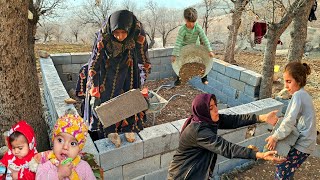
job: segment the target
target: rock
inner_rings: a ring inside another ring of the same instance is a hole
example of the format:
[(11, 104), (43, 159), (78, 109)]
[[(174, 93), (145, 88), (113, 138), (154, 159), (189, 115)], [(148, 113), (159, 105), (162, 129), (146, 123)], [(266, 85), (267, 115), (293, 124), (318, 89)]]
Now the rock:
[(286, 100), (291, 99), (292, 95), (288, 92), (288, 90), (284, 88), (285, 89), (283, 89), (276, 95), (280, 98)]
[(49, 57), (49, 53), (47, 51), (39, 50), (38, 53), (39, 57), (44, 58), (48, 58)]
[(127, 141), (131, 143), (135, 141), (135, 135), (132, 131), (131, 133), (125, 133), (125, 137)]
[(64, 102), (67, 104), (76, 104), (77, 102), (77, 101), (71, 98), (67, 98), (69, 99), (65, 99)]
[(121, 140), (119, 135), (117, 134), (119, 133), (110, 133), (109, 135), (108, 133), (108, 138), (116, 147), (116, 148), (120, 147), (121, 143)]

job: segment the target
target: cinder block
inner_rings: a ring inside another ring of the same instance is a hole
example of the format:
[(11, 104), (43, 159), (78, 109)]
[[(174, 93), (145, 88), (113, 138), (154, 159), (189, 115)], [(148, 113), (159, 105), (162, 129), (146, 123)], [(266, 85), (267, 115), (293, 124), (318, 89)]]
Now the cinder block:
[(160, 73), (160, 79), (168, 78), (172, 77), (172, 72), (168, 71), (163, 71), (161, 72)]
[(223, 103), (227, 104), (228, 99), (227, 98), (227, 94), (226, 96), (223, 92), (219, 91), (216, 91), (215, 95), (217, 99), (218, 103)]
[(55, 65), (56, 71), (57, 71), (59, 75), (63, 72), (62, 67), (62, 65), (60, 63), (59, 65)]
[(153, 51), (154, 49), (153, 53), (154, 51), (154, 57), (163, 57), (167, 56), (167, 52), (166, 48), (154, 48)]
[(236, 95), (238, 94), (238, 90), (237, 90), (233, 88), (228, 85), (225, 85), (224, 83), (222, 91), (228, 98), (236, 99), (237, 96)]
[(230, 108), (228, 109), (230, 110), (237, 114), (263, 114), (263, 109), (254, 105), (249, 103), (250, 104), (245, 104), (237, 106)]
[(245, 86), (246, 84), (244, 82), (236, 80), (232, 78), (230, 80), (230, 86), (240, 91), (244, 92), (245, 90)]
[(226, 68), (226, 66), (230, 66), (231, 64), (228, 63), (218, 59), (213, 58), (213, 66), (212, 68), (213, 70), (218, 72), (222, 74), (225, 74)]
[(172, 64), (171, 59), (171, 57), (167, 56), (166, 57), (162, 57), (161, 59), (161, 63), (162, 65), (166, 64), (170, 65), (169, 64), (171, 65)]
[(275, 99), (280, 102), (284, 104), (283, 105), (281, 113), (284, 114), (285, 114), (286, 111), (289, 103), (290, 101), (290, 99), (282, 99), (278, 97), (275, 98)]
[(177, 129), (170, 123), (165, 123), (167, 124), (163, 124), (146, 128), (143, 130), (139, 132), (139, 135), (143, 141), (144, 151), (144, 157), (147, 157), (166, 152), (174, 150), (178, 147), (179, 139), (179, 133)]
[(255, 137), (256, 138), (256, 142), (255, 146), (258, 147), (260, 152), (262, 152), (264, 148), (264, 147), (266, 144), (265, 139), (271, 135), (271, 133), (267, 132), (269, 133), (265, 133)]
[(160, 63), (159, 65), (155, 64), (156, 65), (152, 65), (152, 72), (161, 72), (161, 68), (162, 66)]
[(253, 160), (243, 159), (229, 159), (231, 160), (227, 160), (222, 162), (218, 164), (219, 168), (218, 169), (218, 175), (222, 175), (223, 173), (230, 172), (230, 171), (238, 166), (239, 166), (243, 164)]
[(173, 157), (176, 152), (177, 151), (172, 151), (161, 155), (161, 168), (164, 168), (169, 167), (170, 162), (173, 160)]
[(228, 100), (227, 104), (231, 107), (237, 106), (243, 104), (240, 100), (230, 97), (228, 97), (227, 100)]
[(82, 151), (85, 152), (89, 153), (94, 155), (94, 158), (97, 163), (100, 164), (99, 153), (92, 140), (90, 136), (89, 135), (86, 139), (86, 142), (84, 147)]
[(211, 69), (207, 75), (208, 79), (210, 78), (211, 79), (216, 80), (217, 72)]
[(260, 86), (253, 86), (246, 84), (245, 87), (244, 91), (246, 95), (247, 94), (248, 96), (255, 97), (259, 97), (259, 94)]
[(148, 55), (150, 59), (154, 58), (154, 50), (152, 49), (148, 49)]
[(72, 90), (72, 88), (75, 89), (76, 87), (76, 81), (71, 81), (69, 82), (65, 82), (63, 83), (64, 87), (65, 88), (67, 92), (69, 92), (71, 88)]
[(155, 57), (150, 59), (152, 65), (160, 65), (161, 63), (161, 57), (159, 57), (155, 56)]
[(262, 113), (265, 114), (275, 110), (279, 110), (279, 112), (281, 112), (283, 105), (284, 104), (272, 98), (265, 98), (267, 99), (263, 99), (256, 101), (250, 103), (256, 106), (263, 109)]
[[(136, 161), (132, 163), (124, 165), (123, 168), (123, 174), (124, 180), (131, 179), (153, 172), (154, 172), (160, 169), (160, 155), (155, 155), (157, 156), (154, 156)], [(128, 157), (128, 154), (125, 156), (118, 156), (117, 160), (120, 157)], [(132, 154), (133, 153), (128, 153), (130, 154)]]
[(159, 170), (158, 170), (152, 173), (145, 175), (144, 180), (166, 180), (167, 178), (168, 172), (168, 168), (164, 168)]
[(259, 99), (251, 96), (249, 96), (242, 92), (239, 92), (239, 96), (238, 100), (242, 103), (244, 104), (252, 102), (257, 100)]
[[(125, 139), (124, 134), (120, 134), (121, 142), (122, 142), (120, 147), (116, 148), (114, 144), (107, 138), (98, 140), (94, 142), (99, 152), (100, 158), (100, 166), (105, 170), (107, 170), (115, 168), (119, 166), (143, 159), (143, 143), (139, 136), (137, 134), (135, 135), (136, 141), (132, 143), (127, 142)], [(124, 158), (119, 158), (121, 157), (126, 157)]]
[(240, 80), (250, 85), (255, 86), (259, 86), (261, 82), (262, 75), (250, 70), (244, 70), (246, 71), (241, 71)]
[(226, 68), (225, 75), (226, 75), (237, 80), (241, 79), (240, 78), (241, 71), (245, 71), (246, 69), (242, 67), (233, 65), (229, 65), (231, 66), (226, 66)]
[(204, 90), (203, 91), (207, 93), (213, 94), (217, 94), (216, 93), (217, 90), (214, 88), (208, 85), (206, 85), (205, 87), (204, 85)]
[(187, 119), (188, 118), (184, 119), (183, 119), (171, 122), (172, 125), (180, 132), (181, 132), (181, 129), (183, 125)]
[(71, 63), (74, 64), (81, 64), (89, 62), (90, 56), (91, 56), (89, 52), (85, 52), (81, 53), (70, 53), (71, 55)]
[[(255, 145), (256, 143), (256, 138), (254, 137), (250, 137), (252, 138), (245, 139), (242, 141), (236, 143), (236, 144), (241, 146), (246, 147), (250, 145)], [(247, 128), (246, 129), (247, 131)]]
[(247, 131), (247, 127), (242, 127), (240, 128), (234, 129), (231, 131), (225, 134), (221, 135), (222, 137), (228, 141), (233, 143), (237, 143), (245, 140), (245, 136)]
[(256, 127), (254, 136), (257, 136), (255, 137), (262, 135), (266, 133), (271, 133), (268, 131), (273, 129), (273, 126), (267, 123), (258, 123)]
[(62, 72), (65, 73), (78, 73), (81, 67), (81, 64), (65, 64), (63, 65), (62, 66)]
[(172, 55), (172, 54), (174, 47), (166, 47), (167, 52), (167, 56), (171, 57)]
[(51, 54), (50, 57), (55, 65), (60, 65), (71, 64), (71, 57), (70, 53), (62, 53), (58, 54)]
[(206, 86), (213, 87), (215, 89), (219, 90), (217, 91), (222, 91), (223, 85), (224, 84), (216, 80), (211, 79), (207, 78), (209, 79), (209, 84)]
[(123, 178), (123, 166), (119, 166), (119, 167), (114, 168), (104, 172), (104, 180), (122, 180)]
[(190, 80), (189, 81), (190, 85), (191, 84), (198, 89), (202, 90), (203, 92), (205, 88), (203, 87), (205, 86), (202, 82), (200, 77), (196, 76), (197, 77), (194, 77)]
[(220, 114), (236, 114), (236, 113), (232, 111), (228, 108), (229, 109), (222, 109), (217, 112)]
[(225, 85), (229, 85), (230, 83), (231, 78), (227, 76), (223, 75), (225, 74), (217, 73), (217, 81), (218, 81), (224, 84)]
[(160, 78), (160, 73), (158, 72), (153, 72), (150, 74), (149, 75), (147, 79), (150, 80), (159, 80)]

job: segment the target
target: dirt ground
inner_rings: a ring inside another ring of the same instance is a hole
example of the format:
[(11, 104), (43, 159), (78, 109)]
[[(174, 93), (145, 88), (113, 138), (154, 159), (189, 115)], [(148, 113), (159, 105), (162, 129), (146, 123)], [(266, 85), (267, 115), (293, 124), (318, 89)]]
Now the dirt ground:
[[(161, 88), (158, 94), (168, 101), (172, 95), (179, 94), (186, 95), (185, 97), (177, 96), (170, 101), (162, 110), (161, 113), (156, 114), (155, 125), (173, 121), (180, 119), (187, 118), (191, 112), (191, 103), (194, 97), (202, 92), (193, 88), (189, 84), (171, 88)], [(313, 98), (317, 116), (317, 129), (320, 130), (320, 56), (320, 52), (315, 52), (304, 58), (303, 61), (309, 64), (312, 70), (311, 74), (308, 78), (306, 89), (311, 95)], [(268, 162), (262, 162), (258, 161), (251, 169), (234, 170), (236, 171), (224, 175), (223, 179), (242, 179), (246, 180), (265, 179), (274, 179), (273, 177), (275, 168), (273, 164)], [(235, 55), (235, 59), (238, 65), (240, 66), (254, 71), (260, 73), (262, 72), (263, 54), (262, 52), (241, 52)], [(309, 157), (307, 160), (297, 172), (294, 179), (309, 179), (311, 180), (320, 179), (320, 158)], [(88, 52), (91, 50), (91, 46), (75, 45), (46, 45), (38, 44), (36, 46), (36, 50), (46, 50), (50, 53), (75, 52)], [(147, 82), (145, 86), (152, 90), (156, 91), (157, 88), (164, 84), (168, 84), (175, 80), (171, 78), (158, 81), (153, 81)], [(277, 55), (276, 60), (276, 64), (283, 68), (286, 62), (286, 59), (284, 55)], [(274, 84), (273, 89), (274, 94), (280, 91), (283, 87), (282, 81)], [(148, 118), (147, 126), (151, 126), (153, 122), (153, 115), (149, 113)], [(216, 56), (216, 58), (223, 59), (221, 54)], [(318, 143), (320, 143), (319, 139)]]

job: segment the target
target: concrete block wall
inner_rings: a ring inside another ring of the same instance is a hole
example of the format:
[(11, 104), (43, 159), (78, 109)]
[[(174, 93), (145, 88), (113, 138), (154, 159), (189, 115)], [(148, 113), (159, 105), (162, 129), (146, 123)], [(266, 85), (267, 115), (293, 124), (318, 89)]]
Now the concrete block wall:
[(217, 59), (213, 58), (214, 63), (212, 69), (208, 74), (208, 78), (209, 84), (205, 85), (201, 83), (200, 77), (195, 77), (189, 81), (192, 85), (201, 90), (210, 93), (215, 94), (219, 102), (227, 104), (231, 107), (252, 102), (257, 100), (259, 96), (260, 85), (262, 76), (257, 73), (238, 66), (233, 65)]
[[(86, 52), (84, 53), (68, 53), (54, 54), (50, 55), (51, 59), (52, 59), (57, 71), (60, 78), (68, 93), (71, 88), (75, 88), (77, 83), (78, 75), (80, 68), (90, 59), (91, 53)], [(152, 81), (171, 77), (176, 76), (172, 68), (171, 63), (170, 57), (173, 50), (173, 48), (157, 48), (155, 49), (151, 49), (148, 51), (150, 60), (152, 65), (152, 69), (148, 79)]]

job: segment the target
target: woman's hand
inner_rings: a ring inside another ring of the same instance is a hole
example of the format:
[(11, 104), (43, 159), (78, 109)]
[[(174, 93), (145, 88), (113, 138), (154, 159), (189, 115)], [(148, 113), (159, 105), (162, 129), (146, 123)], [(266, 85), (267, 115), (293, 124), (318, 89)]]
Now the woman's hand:
[(276, 146), (277, 142), (277, 139), (272, 136), (270, 136), (264, 140), (267, 142), (266, 148), (267, 147), (268, 150), (274, 150)]
[(277, 110), (273, 111), (272, 111), (267, 114), (261, 115), (259, 115), (259, 122), (265, 122), (273, 126), (275, 126), (278, 121), (277, 112), (279, 111)]
[(269, 161), (273, 161), (275, 163), (279, 164), (284, 162), (285, 160), (286, 162), (286, 158), (282, 158), (274, 156), (278, 153), (275, 151), (267, 151), (269, 152), (261, 153), (263, 152), (258, 152), (256, 153), (256, 157), (257, 159), (261, 159)]

